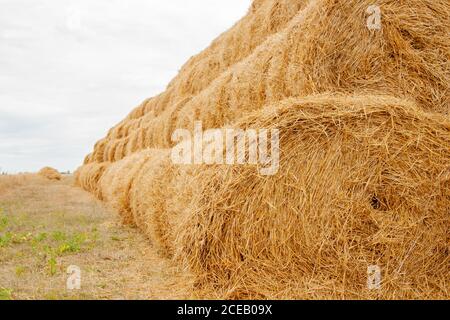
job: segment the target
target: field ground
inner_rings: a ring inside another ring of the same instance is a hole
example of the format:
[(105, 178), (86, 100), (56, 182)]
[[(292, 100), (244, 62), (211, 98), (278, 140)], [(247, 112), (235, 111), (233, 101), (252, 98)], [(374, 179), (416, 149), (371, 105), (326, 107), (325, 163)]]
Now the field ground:
[[(19, 177), (15, 176), (0, 176), (0, 300), (5, 299), (189, 299), (188, 289), (189, 277), (169, 261), (160, 257), (149, 241), (136, 230), (120, 224), (117, 214), (87, 193), (73, 186), (72, 177), (66, 177), (60, 182), (51, 182), (33, 175)], [(67, 268), (73, 264), (81, 269), (81, 290), (68, 290), (66, 284), (68, 276)]]

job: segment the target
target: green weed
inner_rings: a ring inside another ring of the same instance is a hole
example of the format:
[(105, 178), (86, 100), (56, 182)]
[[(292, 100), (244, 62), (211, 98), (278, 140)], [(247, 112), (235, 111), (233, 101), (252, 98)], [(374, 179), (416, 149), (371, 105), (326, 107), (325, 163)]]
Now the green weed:
[(0, 300), (12, 300), (12, 290), (10, 289), (4, 288), (0, 288)]

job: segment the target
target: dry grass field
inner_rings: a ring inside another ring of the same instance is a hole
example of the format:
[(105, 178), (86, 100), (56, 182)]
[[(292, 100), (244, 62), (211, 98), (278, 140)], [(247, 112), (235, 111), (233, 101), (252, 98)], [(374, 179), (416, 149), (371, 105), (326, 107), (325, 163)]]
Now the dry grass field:
[[(89, 194), (73, 186), (72, 177), (66, 176), (60, 181), (52, 182), (36, 175), (21, 175), (17, 176), (0, 176), (0, 299), (169, 299), (188, 298), (186, 286), (190, 281), (173, 265), (159, 256), (149, 241), (135, 229), (124, 227), (113, 212)], [(67, 269), (71, 264), (81, 268), (81, 290), (67, 290), (66, 283), (68, 276)]]

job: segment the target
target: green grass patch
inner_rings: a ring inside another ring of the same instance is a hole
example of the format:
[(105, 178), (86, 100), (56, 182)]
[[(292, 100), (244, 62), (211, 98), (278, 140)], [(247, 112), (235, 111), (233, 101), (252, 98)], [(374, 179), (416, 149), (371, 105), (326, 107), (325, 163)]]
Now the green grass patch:
[(40, 233), (33, 238), (33, 243), (35, 244), (40, 243), (44, 241), (48, 238), (48, 234), (44, 232), (42, 232)]
[(47, 264), (48, 270), (50, 275), (53, 276), (57, 273), (57, 263), (56, 258), (52, 256), (48, 259)]
[(3, 235), (0, 235), (0, 248), (6, 247), (7, 246), (12, 242), (13, 238), (13, 234), (9, 232), (8, 232)]
[(0, 300), (12, 300), (12, 289), (2, 288), (0, 288)]
[(67, 236), (64, 232), (60, 231), (56, 231), (54, 232), (53, 232), (51, 236), (54, 241), (59, 241), (57, 242), (65, 241), (67, 238)]
[(61, 244), (59, 246), (57, 250), (60, 255), (68, 253), (76, 253), (80, 252), (87, 239), (86, 235), (82, 233), (78, 233), (80, 234), (75, 234), (69, 237), (66, 237), (65, 241)]
[(0, 232), (6, 229), (6, 226), (7, 228), (9, 222), (8, 217), (4, 216), (1, 215), (1, 210), (0, 212)]

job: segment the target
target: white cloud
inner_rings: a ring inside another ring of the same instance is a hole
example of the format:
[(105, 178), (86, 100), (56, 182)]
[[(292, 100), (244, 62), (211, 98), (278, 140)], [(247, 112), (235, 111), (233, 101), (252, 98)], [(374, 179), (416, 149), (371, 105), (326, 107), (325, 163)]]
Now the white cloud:
[(217, 36), (235, 23), (246, 11), (251, 1), (235, 0), (169, 0), (0, 0), (0, 167), (11, 172), (24, 171), (35, 171), (44, 165), (52, 165), (61, 170), (75, 169), (97, 140), (106, 134), (107, 130), (120, 120), (135, 106), (145, 99), (162, 91), (187, 59), (204, 48)]

